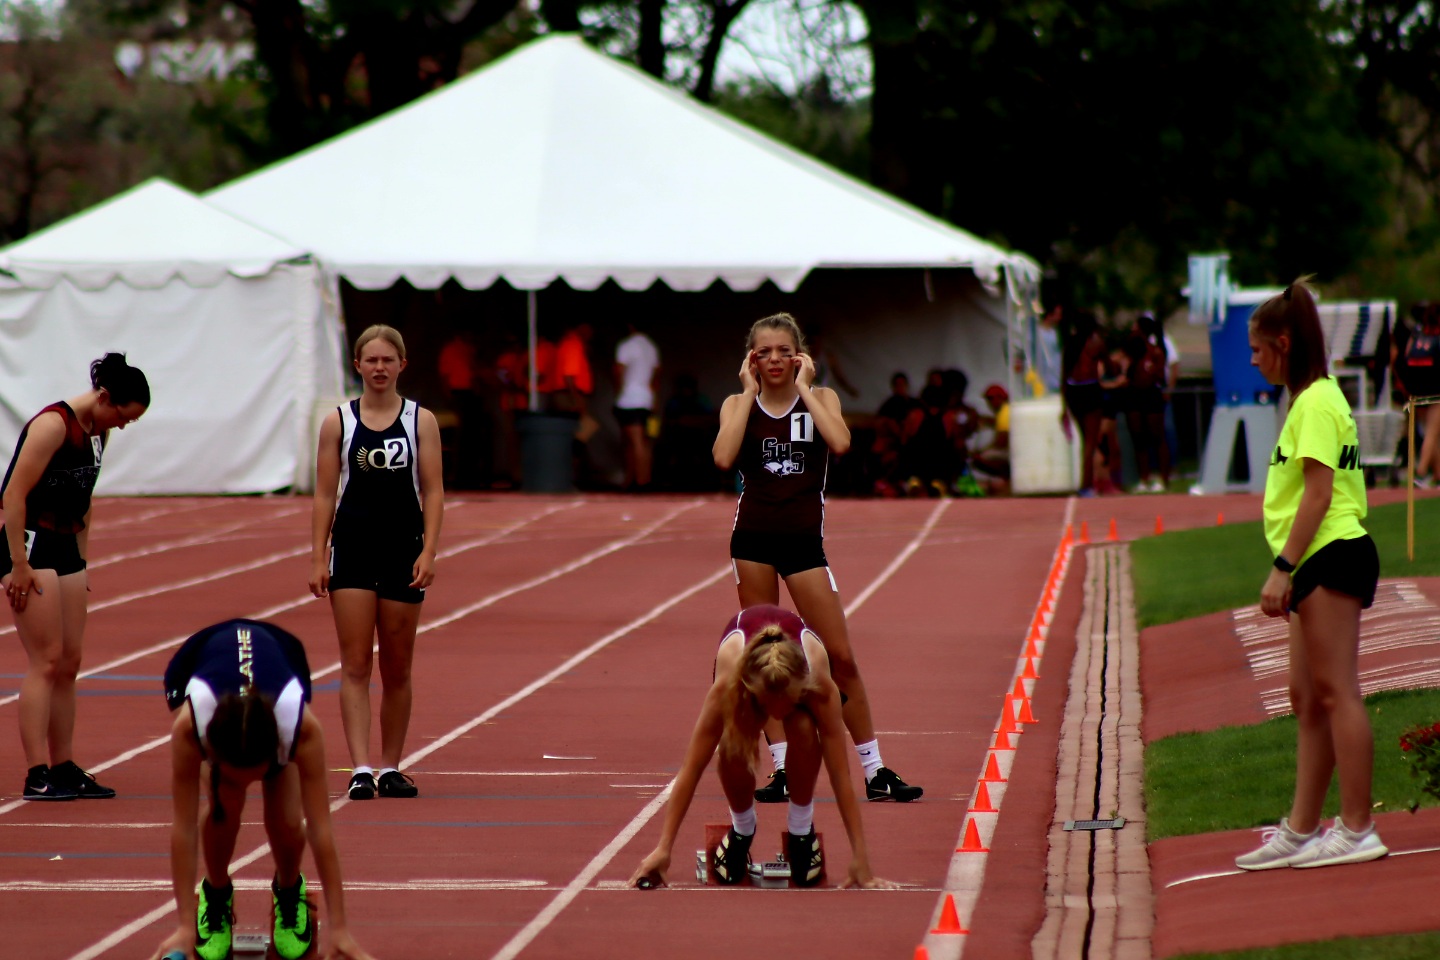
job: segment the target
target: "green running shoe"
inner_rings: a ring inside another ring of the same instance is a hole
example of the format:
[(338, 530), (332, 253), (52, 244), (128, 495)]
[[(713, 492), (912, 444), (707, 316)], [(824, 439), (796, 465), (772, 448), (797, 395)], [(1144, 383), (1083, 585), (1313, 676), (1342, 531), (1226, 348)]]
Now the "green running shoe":
[(314, 944), (314, 929), (311, 904), (306, 897), (307, 888), (305, 879), (302, 873), (295, 885), (287, 889), (278, 888), (278, 880), (272, 880), (272, 895), (274, 911), (273, 948), (281, 960), (299, 960), (310, 952)]
[(233, 885), (222, 890), (212, 887), (207, 880), (202, 879), (198, 900), (196, 930), (196, 954), (199, 960), (230, 960), (232, 953), (233, 927)]

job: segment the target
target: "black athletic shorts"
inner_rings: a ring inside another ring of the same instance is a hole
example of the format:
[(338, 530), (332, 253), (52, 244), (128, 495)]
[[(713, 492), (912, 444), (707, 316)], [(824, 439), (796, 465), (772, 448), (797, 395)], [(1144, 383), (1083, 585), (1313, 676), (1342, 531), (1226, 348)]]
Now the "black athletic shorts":
[(418, 604), (424, 600), (424, 590), (411, 588), (414, 562), (423, 548), (423, 535), (384, 535), (352, 529), (338, 519), (332, 531), (329, 571), (330, 575), (329, 590), (356, 589), (372, 591), (381, 599)]
[(1293, 574), (1291, 587), (1290, 610), (1297, 610), (1302, 601), (1320, 586), (1358, 598), (1365, 609), (1372, 606), (1377, 588), (1379, 572), (1378, 554), (1374, 543), (1369, 535), (1356, 538), (1333, 541), (1320, 549), (1302, 564)]
[[(79, 555), (77, 534), (62, 534), (43, 529), (37, 530), (25, 529), (24, 534), (26, 555), (32, 568), (36, 570), (53, 569), (59, 577), (84, 571), (87, 565), (85, 560)], [(0, 576), (8, 575), (13, 570), (8, 547), (3, 546), (5, 536), (4, 527), (0, 527)]]
[(1078, 384), (1067, 383), (1063, 385), (1062, 392), (1065, 405), (1072, 417), (1080, 421), (1091, 413), (1101, 409), (1105, 390), (1097, 382), (1093, 382)]
[(613, 412), (618, 424), (622, 427), (637, 425), (645, 426), (651, 413), (650, 409), (642, 408), (623, 408), (618, 406), (613, 408)]
[(823, 536), (817, 535), (795, 534), (737, 530), (732, 532), (730, 551), (732, 559), (762, 563), (773, 567), (782, 578), (811, 569), (829, 567), (823, 549)]

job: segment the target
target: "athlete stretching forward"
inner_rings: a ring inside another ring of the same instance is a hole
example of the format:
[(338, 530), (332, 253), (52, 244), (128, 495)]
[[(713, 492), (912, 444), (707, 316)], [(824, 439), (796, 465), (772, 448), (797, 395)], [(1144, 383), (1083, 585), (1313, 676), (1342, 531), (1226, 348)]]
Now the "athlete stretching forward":
[[(842, 695), (842, 713), (867, 779), (867, 799), (907, 802), (922, 796), (922, 788), (908, 784), (883, 764), (866, 693), (850, 643), (843, 607), (823, 549), (824, 492), (829, 453), (844, 454), (851, 441), (835, 391), (814, 385), (815, 367), (795, 318), (783, 313), (761, 319), (752, 326), (739, 373), (743, 392), (727, 398), (721, 408), (719, 432), (713, 448), (714, 462), (722, 471), (738, 467), (744, 484), (735, 517), (730, 549), (741, 608), (779, 602), (779, 581), (782, 577), (800, 615), (823, 638), (835, 681)], [(768, 786), (755, 793), (762, 803), (786, 800), (786, 746), (778, 723), (765, 725), (775, 771)]]
[(852, 858), (843, 887), (894, 888), (897, 884), (875, 878), (870, 870), (859, 809), (848, 772), (838, 690), (831, 678), (825, 646), (797, 615), (776, 606), (757, 606), (740, 611), (725, 627), (716, 657), (715, 675), (666, 806), (660, 840), (630, 877), (630, 885), (646, 889), (664, 885), (677, 833), (695, 793), (698, 780), (719, 746), (718, 772), (730, 809), (732, 828), (713, 852), (717, 878), (727, 886), (744, 880), (757, 824), (753, 793), (755, 786), (754, 764), (762, 720), (780, 724), (793, 745), (789, 756), (793, 778), (787, 825), (786, 857), (796, 886), (814, 886), (825, 872), (820, 847), (813, 825), (813, 794), (823, 760), (851, 847)]
[[(273, 949), (282, 960), (297, 960), (313, 950), (315, 926), (301, 868), (307, 833), (324, 892), (329, 918), (331, 957), (337, 960), (371, 960), (348, 933), (338, 858), (331, 827), (323, 738), (320, 724), (308, 709), (312, 680), (302, 644), (290, 633), (264, 622), (236, 619), (205, 628), (187, 639), (172, 659), (165, 673), (166, 702), (174, 713), (171, 733), (173, 821), (171, 840), (172, 878), (179, 916), (178, 928), (161, 944), (154, 956), (230, 960), (233, 940), (233, 886), (229, 871), (249, 784), (261, 781), (265, 828), (276, 866), (272, 887)], [(208, 762), (209, 807), (200, 821), (201, 774)], [(197, 832), (205, 867), (198, 898), (196, 892)]]

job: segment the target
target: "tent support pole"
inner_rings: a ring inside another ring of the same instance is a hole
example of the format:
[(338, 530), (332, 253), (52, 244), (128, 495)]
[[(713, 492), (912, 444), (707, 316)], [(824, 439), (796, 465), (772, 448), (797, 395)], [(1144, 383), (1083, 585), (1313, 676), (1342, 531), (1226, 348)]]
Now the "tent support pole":
[(537, 367), (537, 294), (535, 290), (527, 290), (527, 336), (529, 361), (528, 366), (530, 373), (528, 379), (528, 407), (531, 412), (538, 412), (539, 406), (537, 383), (538, 374)]

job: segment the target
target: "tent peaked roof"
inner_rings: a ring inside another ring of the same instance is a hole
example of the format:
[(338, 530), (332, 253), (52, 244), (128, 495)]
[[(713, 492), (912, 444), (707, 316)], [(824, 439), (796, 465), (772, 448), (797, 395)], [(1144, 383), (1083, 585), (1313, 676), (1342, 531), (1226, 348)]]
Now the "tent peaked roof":
[(154, 178), (0, 251), (0, 265), (27, 287), (47, 289), (64, 277), (83, 289), (101, 289), (118, 278), (134, 288), (159, 288), (178, 275), (195, 287), (212, 287), (228, 274), (240, 277), (263, 276), (280, 263), (304, 256), (303, 250), (209, 205), (195, 195), (163, 179)]
[(676, 290), (702, 290), (719, 278), (736, 290), (752, 290), (767, 279), (790, 291), (819, 266), (951, 266), (972, 268), (984, 279), (993, 281), (1002, 265), (1033, 272), (1034, 263), (952, 227), (699, 104), (639, 71), (592, 50), (574, 35), (556, 35), (535, 42), (390, 114), (206, 195), (216, 206), (304, 246), (362, 289), (386, 288), (402, 277), (419, 288), (434, 288), (451, 277), (476, 290), (503, 278), (517, 288), (538, 289), (560, 277), (577, 289), (593, 289), (611, 277), (626, 289), (646, 289), (659, 279)]

